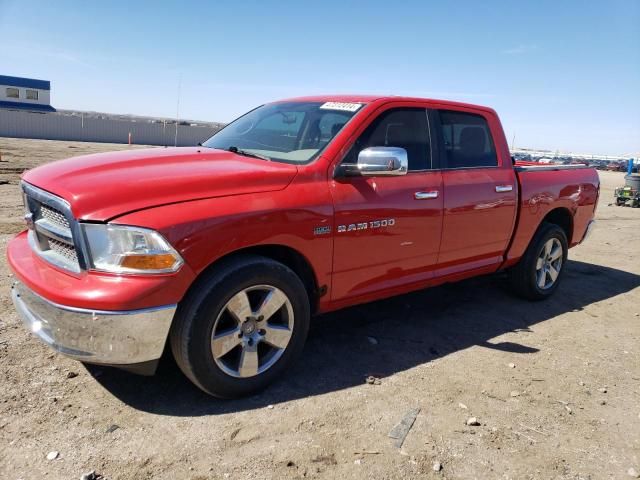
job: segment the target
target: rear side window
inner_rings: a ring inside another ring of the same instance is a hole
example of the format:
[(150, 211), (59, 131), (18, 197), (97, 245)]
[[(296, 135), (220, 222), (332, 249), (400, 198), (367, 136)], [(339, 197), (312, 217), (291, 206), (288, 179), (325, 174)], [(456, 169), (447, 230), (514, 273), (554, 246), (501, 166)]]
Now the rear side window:
[(485, 118), (480, 115), (457, 111), (439, 110), (442, 131), (444, 152), (445, 152), (447, 168), (465, 168), (497, 166), (497, 156), (489, 128)]
[(431, 169), (431, 153), (428, 124), (426, 108), (397, 108), (383, 112), (369, 125), (356, 141), (342, 162), (356, 164), (359, 151), (369, 147), (383, 146), (404, 148), (407, 152), (408, 160), (408, 169), (411, 171)]

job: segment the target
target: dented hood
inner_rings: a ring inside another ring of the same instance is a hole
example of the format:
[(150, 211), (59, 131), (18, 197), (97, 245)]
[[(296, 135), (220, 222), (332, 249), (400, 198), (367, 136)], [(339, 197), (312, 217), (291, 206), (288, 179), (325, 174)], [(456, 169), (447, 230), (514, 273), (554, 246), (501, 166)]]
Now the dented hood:
[(43, 165), (25, 173), (23, 179), (27, 182), (61, 197), (68, 201), (75, 217), (84, 220), (105, 221), (129, 212), (161, 205), (214, 197), (281, 190), (289, 184), (297, 172), (297, 167), (293, 165), (251, 158), (225, 151), (199, 147), (182, 147), (178, 148), (155, 148), (104, 153), (76, 157)]

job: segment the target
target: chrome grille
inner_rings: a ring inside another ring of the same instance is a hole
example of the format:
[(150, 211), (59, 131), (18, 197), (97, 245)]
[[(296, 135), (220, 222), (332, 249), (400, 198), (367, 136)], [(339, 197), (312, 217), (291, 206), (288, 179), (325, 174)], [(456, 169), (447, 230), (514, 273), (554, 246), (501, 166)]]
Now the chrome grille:
[(49, 238), (48, 242), (50, 250), (54, 251), (59, 255), (76, 264), (78, 263), (77, 252), (76, 254), (75, 246), (67, 244), (63, 242)]
[(45, 219), (52, 224), (53, 224), (62, 228), (70, 229), (70, 225), (64, 214), (57, 210), (41, 203), (40, 208), (40, 214), (41, 218)]
[(84, 263), (76, 248), (76, 239), (73, 232), (77, 225), (71, 214), (68, 203), (62, 199), (27, 183), (22, 183), (24, 196), (27, 222), (29, 226), (29, 241), (33, 250), (45, 260), (54, 265), (67, 270), (78, 273), (83, 267)]

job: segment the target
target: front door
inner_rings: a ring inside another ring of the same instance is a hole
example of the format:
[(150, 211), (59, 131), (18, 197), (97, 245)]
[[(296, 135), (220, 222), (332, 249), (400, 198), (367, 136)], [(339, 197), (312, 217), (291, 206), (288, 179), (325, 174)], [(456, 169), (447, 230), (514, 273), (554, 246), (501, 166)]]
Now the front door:
[(380, 112), (358, 137), (343, 160), (344, 163), (356, 163), (359, 152), (365, 148), (376, 146), (400, 147), (407, 151), (409, 172), (405, 175), (369, 177), (365, 176), (335, 178), (331, 183), (335, 214), (334, 253), (332, 289), (332, 301), (371, 295), (377, 291), (423, 281), (433, 277), (432, 270), (436, 267), (441, 234), (443, 201), (441, 172), (433, 169), (427, 108), (405, 107), (392, 107)]

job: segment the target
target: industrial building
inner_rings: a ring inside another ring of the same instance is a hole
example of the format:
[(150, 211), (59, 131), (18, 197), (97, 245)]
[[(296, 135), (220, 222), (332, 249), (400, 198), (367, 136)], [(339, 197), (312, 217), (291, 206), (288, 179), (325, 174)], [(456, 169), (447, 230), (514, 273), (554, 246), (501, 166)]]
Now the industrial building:
[(52, 112), (57, 111), (50, 105), (50, 82), (46, 80), (0, 75), (0, 109), (7, 109), (46, 112)]

